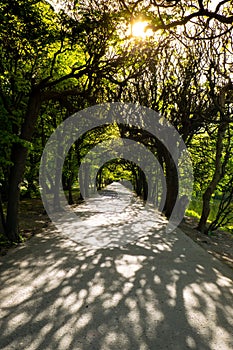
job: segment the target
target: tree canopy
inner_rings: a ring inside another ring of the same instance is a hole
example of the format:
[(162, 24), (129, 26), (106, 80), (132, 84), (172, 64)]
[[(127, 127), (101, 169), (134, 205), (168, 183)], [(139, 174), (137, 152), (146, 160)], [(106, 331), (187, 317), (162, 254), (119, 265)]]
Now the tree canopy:
[[(198, 229), (204, 233), (223, 225), (232, 225), (232, 125), (233, 87), (232, 82), (233, 10), (231, 1), (135, 1), (119, 0), (114, 2), (101, 0), (69, 1), (65, 3), (57, 1), (14, 0), (10, 2), (0, 1), (0, 153), (0, 176), (1, 188), (0, 209), (1, 219), (0, 230), (10, 241), (20, 241), (18, 215), (20, 200), (23, 196), (39, 196), (38, 179), (39, 163), (46, 141), (59, 124), (74, 113), (87, 107), (106, 102), (129, 102), (142, 105), (157, 111), (175, 127), (183, 138), (191, 154), (194, 171), (194, 196), (204, 196)], [(83, 181), (88, 192), (88, 173), (78, 180), (76, 169), (93, 146), (117, 134), (144, 144), (155, 154), (164, 170), (169, 191), (164, 212), (169, 218), (178, 190), (172, 163), (166, 152), (151, 135), (128, 125), (111, 125), (92, 130), (81, 137), (71, 148), (63, 167), (63, 186), (69, 193), (69, 202), (73, 203), (72, 188), (80, 186), (79, 181)], [(115, 159), (101, 168), (97, 178), (99, 188), (121, 175), (132, 182), (137, 194), (156, 202), (160, 195), (155, 186), (153, 193), (147, 193), (145, 174), (133, 163)], [(207, 223), (213, 198), (218, 198), (217, 205), (218, 209), (210, 227)], [(141, 35), (134, 36), (132, 28), (136, 22), (146, 22)]]

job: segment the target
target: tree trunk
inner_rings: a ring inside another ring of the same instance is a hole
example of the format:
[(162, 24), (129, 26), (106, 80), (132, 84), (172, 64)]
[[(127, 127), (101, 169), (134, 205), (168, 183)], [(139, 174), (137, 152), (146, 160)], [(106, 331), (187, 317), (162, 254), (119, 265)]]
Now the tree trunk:
[(74, 203), (72, 191), (72, 187), (73, 181), (72, 175), (70, 175), (68, 182), (68, 203), (69, 205), (73, 205)]
[(21, 145), (18, 144), (13, 146), (12, 153), (12, 158), (13, 166), (10, 172), (9, 185), (8, 202), (7, 209), (6, 230), (6, 234), (9, 240), (13, 242), (20, 242), (19, 230), (18, 223), (18, 217), (20, 194), (20, 183), (22, 182), (23, 172), (24, 174), (25, 165), (27, 154), (27, 149)]
[(102, 186), (102, 168), (101, 168), (98, 173), (97, 179), (96, 182), (97, 180), (96, 187), (97, 185), (97, 190), (101, 190)]
[(5, 225), (5, 219), (3, 209), (2, 201), (1, 192), (0, 193), (0, 234), (4, 234), (2, 235), (6, 236)]
[(216, 144), (215, 163), (215, 171), (212, 179), (203, 196), (203, 204), (202, 213), (197, 229), (202, 233), (208, 233), (208, 229), (206, 226), (207, 221), (210, 211), (210, 203), (211, 197), (215, 190), (219, 182), (224, 175), (222, 164), (222, 159), (223, 143), (226, 132), (227, 131), (228, 123), (227, 121), (224, 121), (225, 117), (224, 112), (225, 102), (225, 98), (226, 92), (233, 89), (232, 83), (229, 79), (229, 81), (221, 90), (219, 96), (218, 103), (218, 107), (220, 114), (220, 123), (218, 129)]
[(164, 207), (163, 212), (167, 218), (170, 218), (172, 212), (179, 194), (179, 181), (178, 177), (177, 168), (173, 159), (169, 152), (164, 148), (163, 153), (165, 162), (166, 176), (166, 181), (167, 191), (165, 203)]
[(228, 124), (226, 122), (221, 124), (220, 125), (218, 131), (216, 145), (215, 166), (215, 171), (213, 175), (213, 177), (204, 194), (203, 195), (203, 205), (201, 217), (197, 228), (200, 232), (205, 234), (209, 231), (208, 230), (206, 226), (207, 221), (210, 211), (210, 203), (211, 197), (215, 190), (220, 180), (224, 174), (222, 172), (222, 165), (221, 158), (222, 160), (223, 142), (224, 138), (227, 128)]
[(84, 166), (84, 179), (83, 177), (84, 183), (84, 187), (85, 197), (88, 197), (89, 195), (89, 176), (90, 168), (89, 164), (85, 163)]
[(141, 171), (141, 175), (143, 184), (143, 200), (146, 201), (148, 197), (148, 186), (147, 182), (146, 177), (143, 171)]
[(213, 192), (213, 189), (210, 187), (208, 187), (203, 195), (203, 205), (201, 217), (199, 221), (197, 229), (202, 233), (205, 234), (207, 233), (206, 223), (210, 212), (210, 204), (211, 196)]
[(177, 169), (176, 169), (175, 165), (171, 164), (168, 167), (166, 164), (166, 178), (167, 192), (165, 204), (164, 209), (164, 213), (167, 218), (170, 218), (172, 212), (179, 194), (179, 189)]
[[(8, 239), (12, 242), (20, 242), (19, 227), (18, 213), (19, 209), (20, 191), (20, 185), (22, 181), (25, 169), (26, 160), (27, 156), (27, 148), (21, 143), (13, 144), (11, 157), (13, 164), (10, 170), (9, 184), (8, 203), (7, 207), (6, 230), (6, 235)], [(38, 90), (32, 92), (28, 102), (28, 106), (24, 122), (22, 126), (21, 133), (20, 138), (21, 136), (22, 141), (30, 141), (32, 137), (35, 127), (36, 122), (39, 112), (41, 104), (40, 93)]]

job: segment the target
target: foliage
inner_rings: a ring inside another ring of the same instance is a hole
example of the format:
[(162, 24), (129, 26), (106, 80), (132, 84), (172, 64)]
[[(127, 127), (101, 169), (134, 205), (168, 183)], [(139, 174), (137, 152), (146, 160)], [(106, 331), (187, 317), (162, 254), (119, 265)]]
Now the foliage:
[[(57, 11), (47, 1), (29, 0), (15, 0), (10, 2), (0, 1), (0, 170), (1, 194), (3, 202), (8, 202), (8, 222), (18, 211), (13, 205), (19, 196), (33, 197), (38, 195), (38, 172), (40, 158), (47, 139), (62, 121), (77, 111), (95, 104), (112, 101), (133, 102), (152, 108), (168, 119), (180, 133), (188, 146), (193, 162), (195, 179), (194, 190), (199, 195), (204, 194), (213, 182), (209, 202), (216, 194), (220, 200), (215, 216), (209, 216), (213, 223), (211, 229), (227, 224), (232, 206), (231, 176), (232, 172), (232, 70), (232, 5), (230, 1), (222, 1), (212, 9), (203, 1), (115, 1), (69, 1)], [(72, 190), (77, 181), (77, 169), (88, 152), (101, 142), (124, 135), (143, 143), (158, 157), (162, 167), (166, 168), (164, 154), (160, 155), (156, 141), (149, 136), (129, 128), (124, 133), (116, 124), (89, 131), (73, 145), (65, 161), (63, 172), (63, 186), (69, 193), (69, 202), (73, 203)], [(138, 193), (145, 195), (146, 187), (142, 172), (133, 164), (116, 159), (102, 167), (100, 184), (122, 177), (132, 181)], [(148, 27), (154, 31), (154, 35), (145, 39), (131, 37), (129, 28), (137, 19), (149, 21)], [(6, 234), (12, 239), (18, 235), (15, 222), (13, 231), (3, 222), (1, 226), (7, 227)], [(83, 180), (87, 189), (89, 185), (84, 175)], [(9, 230), (16, 233), (10, 237)], [(223, 151), (219, 157), (218, 149)], [(21, 185), (21, 193), (17, 190)], [(155, 193), (148, 195), (156, 197)], [(220, 176), (215, 175), (220, 171)]]

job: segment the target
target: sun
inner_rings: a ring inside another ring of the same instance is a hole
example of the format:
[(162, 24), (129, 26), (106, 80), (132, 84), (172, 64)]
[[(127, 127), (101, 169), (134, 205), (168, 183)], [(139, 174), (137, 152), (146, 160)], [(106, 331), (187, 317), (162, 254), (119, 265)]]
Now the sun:
[(147, 29), (148, 23), (149, 22), (143, 21), (136, 21), (138, 22), (134, 22), (131, 27), (131, 32), (132, 36), (140, 38), (145, 38), (153, 35), (153, 31), (151, 29)]

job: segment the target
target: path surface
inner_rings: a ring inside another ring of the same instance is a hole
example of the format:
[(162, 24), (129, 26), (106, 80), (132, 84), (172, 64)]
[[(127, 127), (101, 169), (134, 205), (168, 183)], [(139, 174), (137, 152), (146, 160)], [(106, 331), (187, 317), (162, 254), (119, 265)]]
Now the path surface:
[[(233, 350), (233, 271), (229, 268), (213, 258), (178, 229), (172, 233), (165, 233), (165, 222), (161, 219), (160, 224), (152, 228), (152, 224), (134, 241), (129, 241), (126, 245), (94, 248), (73, 241), (61, 235), (51, 226), (44, 232), (35, 236), (23, 246), (11, 251), (0, 259), (0, 350), (36, 350), (52, 349), (61, 350), (67, 349), (78, 350), (129, 350), (166, 349)], [(113, 218), (109, 217), (108, 231), (114, 226)], [(89, 202), (89, 212), (87, 216), (91, 219), (91, 210), (96, 211)], [(114, 242), (117, 231), (113, 229), (114, 235), (110, 235)], [(91, 234), (96, 238), (94, 227)], [(109, 200), (109, 192), (104, 199)], [(98, 233), (102, 225), (98, 224)], [(109, 206), (108, 210), (109, 216), (111, 211)], [(112, 215), (116, 217), (115, 210)]]
[(131, 190), (119, 183), (115, 182), (100, 191), (101, 195), (96, 194), (90, 197), (84, 204), (74, 207), (73, 211), (76, 213), (75, 220), (69, 217), (64, 216), (66, 222), (59, 221), (59, 225), (60, 233), (66, 236), (80, 244), (81, 241), (83, 245), (99, 248), (104, 248), (124, 246), (129, 243), (138, 239), (138, 238), (151, 233), (152, 229), (159, 229), (168, 223), (152, 206), (151, 208), (148, 204), (145, 208), (143, 201), (138, 198)]

